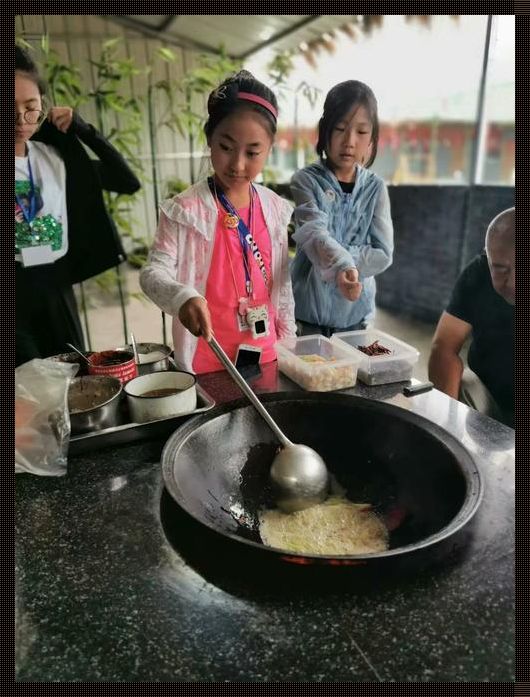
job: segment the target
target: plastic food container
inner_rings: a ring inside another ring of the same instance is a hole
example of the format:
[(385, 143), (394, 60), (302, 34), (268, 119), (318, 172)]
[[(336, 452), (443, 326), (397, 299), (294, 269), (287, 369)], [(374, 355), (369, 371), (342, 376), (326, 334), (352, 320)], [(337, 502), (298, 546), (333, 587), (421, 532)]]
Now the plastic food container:
[[(412, 376), (414, 366), (417, 362), (419, 357), (419, 351), (406, 343), (384, 332), (374, 329), (368, 329), (357, 331), (335, 333), (330, 340), (336, 345), (348, 350), (361, 359), (361, 363), (358, 370), (358, 379), (364, 383), (371, 386), (410, 380)], [(390, 349), (390, 353), (370, 356), (359, 350), (359, 346), (369, 346), (378, 340), (380, 346)]]
[(288, 377), (304, 389), (310, 391), (322, 392), (348, 388), (356, 384), (358, 367), (361, 362), (360, 358), (349, 349), (341, 347), (322, 335), (310, 335), (279, 341), (276, 345), (279, 369)]

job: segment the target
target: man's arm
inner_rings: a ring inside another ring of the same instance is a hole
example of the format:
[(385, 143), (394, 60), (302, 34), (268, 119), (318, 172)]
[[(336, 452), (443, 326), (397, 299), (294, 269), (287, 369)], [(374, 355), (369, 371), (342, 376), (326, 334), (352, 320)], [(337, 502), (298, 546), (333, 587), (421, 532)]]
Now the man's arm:
[(464, 366), (459, 354), (465, 342), (472, 330), (472, 325), (444, 311), (438, 323), (433, 340), (428, 368), (429, 378), (436, 388), (457, 400)]

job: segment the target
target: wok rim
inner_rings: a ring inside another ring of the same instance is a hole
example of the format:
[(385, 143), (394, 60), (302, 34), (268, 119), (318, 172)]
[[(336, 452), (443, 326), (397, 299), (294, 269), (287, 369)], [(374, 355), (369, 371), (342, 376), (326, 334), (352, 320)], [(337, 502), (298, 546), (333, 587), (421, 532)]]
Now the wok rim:
[(195, 515), (186, 505), (185, 497), (180, 495), (180, 490), (173, 476), (173, 462), (189, 439), (201, 425), (235, 410), (252, 406), (245, 397), (221, 404), (204, 414), (199, 415), (179, 427), (168, 439), (161, 454), (161, 462), (164, 484), (173, 501), (197, 523), (218, 535), (249, 547), (289, 561), (304, 561), (316, 563), (359, 564), (411, 554), (433, 547), (451, 537), (469, 523), (476, 513), (484, 497), (484, 485), (479, 466), (469, 451), (452, 433), (425, 417), (393, 404), (355, 395), (336, 393), (292, 392), (292, 391), (259, 394), (259, 399), (265, 403), (307, 401), (331, 402), (335, 404), (341, 401), (345, 404), (362, 403), (363, 407), (392, 414), (416, 425), (421, 424), (429, 434), (435, 437), (453, 454), (466, 483), (466, 491), (464, 503), (452, 520), (439, 531), (417, 542), (382, 552), (353, 555), (327, 555), (300, 553), (255, 542), (231, 532), (223, 531)]

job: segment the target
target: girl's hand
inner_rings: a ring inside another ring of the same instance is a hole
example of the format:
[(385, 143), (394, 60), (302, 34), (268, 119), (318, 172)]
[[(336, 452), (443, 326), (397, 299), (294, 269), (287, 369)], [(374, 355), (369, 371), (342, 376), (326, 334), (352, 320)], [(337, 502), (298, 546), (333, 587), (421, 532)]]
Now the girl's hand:
[(208, 343), (213, 335), (210, 315), (207, 303), (205, 299), (201, 297), (193, 297), (182, 305), (179, 312), (179, 318), (182, 324), (195, 336), (202, 336)]
[(336, 283), (340, 293), (348, 300), (354, 302), (359, 299), (362, 291), (362, 284), (358, 279), (358, 271), (354, 268), (350, 268), (338, 273), (336, 279)]
[(52, 107), (49, 112), (48, 119), (57, 129), (64, 133), (66, 133), (71, 125), (73, 120), (73, 109), (69, 107)]

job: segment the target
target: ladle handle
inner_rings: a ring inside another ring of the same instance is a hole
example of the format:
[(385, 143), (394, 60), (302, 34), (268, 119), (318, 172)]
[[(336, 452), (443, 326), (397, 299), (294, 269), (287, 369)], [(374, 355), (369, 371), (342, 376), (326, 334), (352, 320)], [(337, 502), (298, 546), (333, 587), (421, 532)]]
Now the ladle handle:
[(136, 341), (133, 332), (131, 332), (130, 335), (131, 343), (133, 350), (135, 362), (138, 366), (140, 363), (139, 355), (138, 353)]
[(226, 354), (214, 337), (212, 337), (209, 343), (212, 349), (238, 386), (245, 395), (251, 402), (261, 416), (275, 434), (282, 446), (286, 447), (292, 444), (290, 440), (286, 437), (271, 417), (253, 391), (248, 385), (235, 366)]
[(65, 342), (67, 346), (72, 349), (84, 359), (88, 365), (91, 365), (90, 359), (82, 352), (72, 344), (68, 342)]

